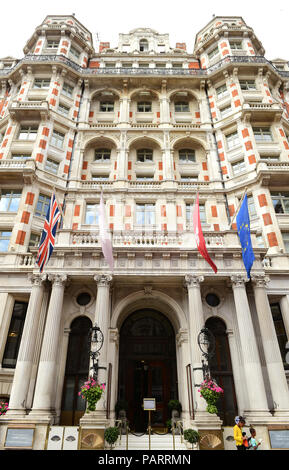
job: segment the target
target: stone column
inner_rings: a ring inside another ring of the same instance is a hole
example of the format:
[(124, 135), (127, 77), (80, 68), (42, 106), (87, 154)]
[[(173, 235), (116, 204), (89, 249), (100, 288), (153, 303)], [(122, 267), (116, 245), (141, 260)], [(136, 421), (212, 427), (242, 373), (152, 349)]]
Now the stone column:
[(289, 295), (287, 294), (282, 297), (280, 301), (280, 307), (284, 324), (285, 329), (286, 331), (287, 339), (289, 342)]
[(44, 282), (46, 279), (46, 274), (33, 274), (29, 277), (32, 283), (32, 288), (30, 297), (20, 346), (17, 361), (10, 398), (9, 407), (10, 409), (9, 414), (20, 415), (26, 415), (26, 403), (29, 387), (32, 369), (39, 322), (44, 290)]
[[(95, 313), (93, 324), (98, 326), (102, 332), (104, 337), (103, 345), (99, 353), (98, 362), (98, 366), (102, 368), (98, 372), (98, 383), (105, 383), (107, 388), (108, 358), (109, 330), (110, 322), (110, 284), (113, 276), (101, 274), (93, 277), (97, 284), (97, 291)], [(101, 427), (105, 426), (107, 421), (106, 418), (106, 407), (107, 391), (106, 389), (96, 406), (96, 411), (85, 414), (81, 421), (82, 425), (91, 423), (92, 422)]]
[(194, 388), (195, 420), (198, 424), (199, 427), (205, 427), (209, 428), (218, 427), (222, 424), (220, 420), (216, 415), (210, 415), (206, 410), (207, 404), (198, 391), (200, 385), (203, 381), (202, 358), (202, 353), (198, 344), (198, 336), (205, 323), (201, 295), (200, 283), (204, 281), (204, 276), (186, 275), (185, 278), (185, 282), (188, 290), (189, 310), (188, 314), (189, 320), (189, 333), (191, 353), (191, 358), (193, 378)]
[(252, 276), (253, 287), (254, 291), (255, 301), (264, 351), (271, 390), (273, 399), (275, 403), (275, 409), (274, 416), (285, 417), (289, 418), (289, 392), (282, 359), (276, 333), (266, 289), (266, 285), (269, 281), (269, 277), (257, 274)]
[(241, 347), (242, 360), (244, 368), (244, 373), (248, 397), (248, 410), (245, 410), (245, 416), (252, 421), (258, 422), (258, 418), (263, 419), (270, 416), (262, 373), (258, 349), (250, 310), (245, 286), (246, 278), (241, 275), (234, 275), (231, 278), (235, 304), (237, 321), (239, 332)]
[(46, 415), (46, 418), (51, 418), (55, 407), (53, 403), (57, 380), (56, 373), (56, 369), (60, 327), (63, 302), (65, 285), (67, 280), (67, 275), (53, 274), (47, 278), (52, 282), (52, 289), (45, 327), (40, 359), (34, 397), (33, 406), (31, 414), (37, 414)]
[(189, 423), (190, 419), (189, 409), (189, 405), (188, 386), (186, 372), (186, 367), (189, 362), (190, 352), (189, 353), (188, 335), (188, 331), (185, 329), (179, 329), (179, 330), (176, 336), (177, 367), (178, 379), (178, 391), (179, 399), (182, 405), (182, 419), (186, 427), (190, 427)]

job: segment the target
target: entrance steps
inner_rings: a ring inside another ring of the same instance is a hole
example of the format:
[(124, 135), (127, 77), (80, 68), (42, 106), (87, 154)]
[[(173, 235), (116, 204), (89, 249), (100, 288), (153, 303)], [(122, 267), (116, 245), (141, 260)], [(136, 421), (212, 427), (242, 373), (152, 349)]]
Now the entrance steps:
[[(151, 450), (174, 450), (173, 443), (173, 434), (167, 434), (163, 435), (151, 434)], [(147, 434), (140, 436), (136, 436), (133, 434), (128, 434), (128, 450), (149, 450), (149, 435)], [(176, 434), (175, 439), (175, 450), (189, 450), (186, 446), (185, 442), (181, 443), (181, 436)], [(122, 434), (121, 438), (121, 442), (118, 441), (117, 445), (115, 446), (115, 450), (126, 450), (127, 436)]]

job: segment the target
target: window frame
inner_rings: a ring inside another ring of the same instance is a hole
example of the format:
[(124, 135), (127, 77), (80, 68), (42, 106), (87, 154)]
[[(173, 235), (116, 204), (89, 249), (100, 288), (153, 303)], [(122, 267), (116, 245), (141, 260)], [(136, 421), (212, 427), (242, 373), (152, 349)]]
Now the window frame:
[[(185, 149), (180, 149), (178, 150), (179, 162), (181, 164), (188, 164), (195, 163), (196, 161), (196, 153), (194, 149), (190, 149), (184, 148)], [(190, 160), (189, 155), (191, 152), (192, 154), (193, 159), (191, 159)], [(181, 153), (185, 154), (182, 157)], [(183, 158), (184, 157), (186, 158)]]
[[(149, 163), (153, 162), (153, 149), (146, 148), (136, 149), (136, 161), (140, 163)], [(143, 153), (143, 161), (141, 158)], [(151, 155), (151, 159), (150, 157)]]
[[(48, 196), (42, 193), (39, 193), (38, 199), (37, 202), (35, 209), (34, 215), (38, 217), (45, 218), (50, 204), (51, 196)], [(39, 206), (41, 206), (40, 210), (38, 210)]]
[[(105, 163), (110, 162), (111, 156), (111, 149), (101, 148), (99, 148), (94, 150), (94, 162), (101, 163)], [(108, 155), (108, 158), (105, 157), (105, 155)], [(97, 157), (97, 154), (99, 154), (99, 157)]]
[[(4, 253), (8, 252), (10, 241), (12, 234), (12, 230), (8, 230), (2, 229), (0, 231), (0, 253)], [(4, 244), (5, 248), (4, 251), (2, 248), (3, 244)], [(4, 234), (9, 234), (9, 236), (7, 235)], [(4, 242), (9, 242), (7, 243)]]
[[(137, 104), (137, 112), (140, 113), (151, 113), (152, 111), (152, 102), (150, 101), (138, 101)], [(141, 108), (143, 109), (140, 109)]]
[[(29, 141), (33, 141), (36, 140), (38, 131), (38, 126), (32, 125), (28, 126), (20, 126), (20, 127), (18, 135), (17, 140)], [(32, 136), (33, 138), (29, 137)]]
[[(85, 218), (84, 224), (87, 225), (99, 225), (99, 202), (95, 202), (97, 203), (86, 203), (84, 218)], [(94, 207), (95, 208), (93, 211), (88, 209)], [(94, 220), (87, 219), (92, 216)]]
[(261, 127), (263, 126), (255, 127), (254, 126), (252, 127), (256, 143), (272, 142), (274, 141), (272, 132), (270, 127)]
[(54, 129), (52, 132), (50, 143), (53, 146), (59, 149), (63, 149), (65, 137), (65, 136), (66, 135), (61, 132)]
[(188, 113), (190, 112), (190, 108), (189, 101), (175, 101), (174, 104), (174, 109), (175, 113)]
[[(0, 194), (0, 212), (12, 212), (17, 213), (19, 208), (20, 202), (22, 196), (22, 192), (21, 190), (7, 189), (1, 189)], [(9, 203), (6, 205), (8, 206), (3, 209), (1, 209), (2, 204), (2, 200), (5, 205), (5, 200)], [(12, 211), (10, 206), (14, 206), (14, 202), (16, 199), (16, 203), (17, 207), (13, 207)], [(14, 197), (17, 196), (19, 197)]]
[[(156, 208), (155, 203), (136, 203), (135, 206), (135, 214), (136, 226), (139, 227), (150, 227), (155, 225), (156, 217)], [(141, 217), (141, 222), (139, 218), (139, 217)]]
[(114, 111), (114, 101), (100, 101), (99, 104), (99, 112), (104, 113), (113, 113)]

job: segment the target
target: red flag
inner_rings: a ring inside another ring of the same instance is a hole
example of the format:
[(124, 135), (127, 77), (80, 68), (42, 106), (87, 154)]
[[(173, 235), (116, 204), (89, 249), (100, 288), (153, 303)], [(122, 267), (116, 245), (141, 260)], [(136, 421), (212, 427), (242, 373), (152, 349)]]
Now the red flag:
[(193, 212), (192, 216), (194, 233), (198, 249), (200, 253), (203, 257), (208, 263), (211, 266), (215, 273), (217, 272), (217, 268), (216, 266), (211, 259), (209, 255), (207, 250), (205, 241), (202, 230), (200, 218), (199, 205), (199, 194), (197, 194), (196, 200), (193, 208)]

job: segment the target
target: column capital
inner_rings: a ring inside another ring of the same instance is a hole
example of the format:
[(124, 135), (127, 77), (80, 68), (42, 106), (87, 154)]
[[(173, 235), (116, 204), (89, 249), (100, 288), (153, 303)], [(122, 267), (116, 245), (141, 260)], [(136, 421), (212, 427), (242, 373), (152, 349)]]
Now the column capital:
[(68, 280), (68, 276), (65, 274), (49, 274), (48, 276), (48, 280), (52, 282), (53, 286), (58, 286), (60, 287), (65, 286)]
[(111, 275), (99, 274), (94, 276), (94, 280), (96, 281), (98, 287), (101, 286), (109, 286), (112, 280), (112, 276)]
[(200, 287), (200, 285), (204, 280), (204, 276), (190, 275), (186, 275), (185, 278), (184, 283), (187, 288), (192, 287)]
[(250, 277), (255, 288), (266, 288), (266, 287), (270, 280), (269, 276), (267, 276), (264, 274), (255, 274)]
[(247, 282), (247, 277), (241, 274), (235, 274), (237, 275), (233, 275), (229, 278), (231, 279), (231, 284), (233, 288), (236, 288), (245, 287), (245, 283)]
[(47, 274), (39, 274), (31, 273), (27, 275), (29, 280), (33, 285), (34, 286), (40, 286), (45, 282), (47, 278)]

